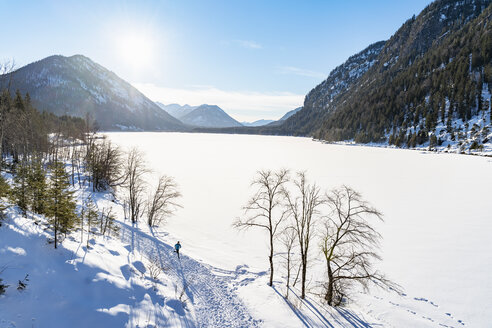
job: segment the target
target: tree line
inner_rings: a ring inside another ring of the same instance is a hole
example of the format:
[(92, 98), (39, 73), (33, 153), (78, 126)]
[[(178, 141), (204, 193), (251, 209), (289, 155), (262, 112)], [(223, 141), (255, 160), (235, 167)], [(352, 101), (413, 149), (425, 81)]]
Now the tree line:
[[(273, 171), (269, 170), (258, 171), (252, 185), (255, 189), (254, 194), (244, 207), (245, 215), (235, 220), (233, 226), (239, 229), (260, 228), (268, 233), (268, 257), (270, 269), (269, 285), (273, 286), (275, 271), (275, 253), (278, 252), (279, 242), (283, 247), (287, 294), (291, 286), (300, 283), (301, 299), (305, 298), (307, 292), (308, 272), (311, 263), (312, 249), (318, 247), (318, 254), (322, 254), (326, 266), (325, 277), (319, 277), (323, 282), (323, 297), (329, 305), (338, 306), (350, 296), (350, 291), (354, 284), (359, 284), (366, 289), (372, 284), (389, 287), (399, 290), (399, 286), (389, 280), (381, 272), (374, 268), (374, 260), (381, 260), (377, 251), (381, 236), (374, 227), (374, 221), (382, 221), (382, 214), (362, 198), (361, 194), (346, 185), (329, 191), (324, 191), (315, 183), (309, 183), (305, 172), (297, 172), (292, 179), (288, 170)], [(297, 274), (295, 274), (294, 258), (298, 258)], [(292, 283), (293, 273), (296, 277)]]

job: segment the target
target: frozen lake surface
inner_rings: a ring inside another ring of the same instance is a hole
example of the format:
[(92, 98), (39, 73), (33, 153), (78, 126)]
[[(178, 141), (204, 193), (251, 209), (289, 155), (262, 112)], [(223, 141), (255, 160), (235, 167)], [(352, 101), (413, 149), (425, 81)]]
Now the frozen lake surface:
[[(492, 319), (489, 309), (492, 305), (492, 244), (490, 240), (492, 236), (492, 158), (449, 154), (439, 154), (408, 150), (322, 144), (305, 138), (261, 136), (171, 133), (107, 133), (111, 140), (125, 149), (136, 146), (143, 151), (154, 176), (165, 174), (175, 177), (183, 194), (182, 203), (184, 207), (170, 220), (165, 228), (173, 239), (182, 241), (184, 253), (194, 258), (224, 269), (232, 270), (239, 265), (248, 265), (252, 271), (264, 271), (268, 269), (266, 240), (260, 231), (238, 232), (231, 227), (232, 220), (243, 213), (241, 209), (253, 192), (249, 185), (257, 170), (286, 168), (292, 171), (305, 170), (311, 180), (327, 190), (345, 184), (361, 192), (366, 200), (384, 213), (385, 223), (379, 227), (383, 236), (381, 269), (404, 288), (409, 297), (418, 301), (427, 302), (471, 327), (486, 326)], [(316, 244), (311, 255), (315, 262), (319, 254)], [(156, 179), (149, 178), (151, 184)]]

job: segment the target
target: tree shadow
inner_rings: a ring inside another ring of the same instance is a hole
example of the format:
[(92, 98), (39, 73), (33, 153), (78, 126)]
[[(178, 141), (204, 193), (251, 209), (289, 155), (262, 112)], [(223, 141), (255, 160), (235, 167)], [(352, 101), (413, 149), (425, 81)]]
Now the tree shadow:
[[(294, 289), (289, 288), (289, 295), (293, 295), (303, 306), (304, 311), (294, 305), (280, 293), (274, 285), (273, 288), (278, 295), (284, 300), (305, 327), (320, 327), (320, 324), (325, 327), (335, 328), (334, 323), (336, 323), (336, 327), (351, 328), (372, 328), (374, 326), (362, 319), (355, 313), (345, 308), (338, 307), (325, 309), (324, 307), (317, 304), (308, 297), (306, 297), (303, 301)], [(325, 316), (327, 313), (331, 316), (330, 320)], [(320, 309), (324, 310), (324, 315), (320, 310)]]

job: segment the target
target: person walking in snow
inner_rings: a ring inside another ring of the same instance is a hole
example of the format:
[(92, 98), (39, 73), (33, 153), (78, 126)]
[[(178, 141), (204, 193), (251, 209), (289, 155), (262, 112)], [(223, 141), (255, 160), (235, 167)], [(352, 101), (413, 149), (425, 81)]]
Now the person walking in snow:
[(175, 246), (175, 252), (177, 253), (178, 257), (179, 258), (180, 258), (179, 251), (181, 247), (181, 245), (179, 241), (175, 244), (174, 248)]

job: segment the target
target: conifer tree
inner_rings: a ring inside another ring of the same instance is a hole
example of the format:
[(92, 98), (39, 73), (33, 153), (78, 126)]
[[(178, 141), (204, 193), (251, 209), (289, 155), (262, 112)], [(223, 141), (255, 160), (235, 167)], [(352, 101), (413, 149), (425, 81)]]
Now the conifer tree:
[(78, 218), (75, 212), (76, 204), (73, 198), (73, 192), (68, 189), (70, 185), (69, 181), (69, 177), (64, 167), (63, 163), (59, 161), (55, 161), (52, 165), (52, 170), (49, 193), (49, 203), (47, 207), (47, 214), (50, 218), (49, 222), (54, 231), (55, 238), (54, 243), (54, 247), (57, 248), (59, 236), (60, 232), (65, 235), (75, 227)]
[(21, 162), (16, 165), (16, 170), (14, 178), (14, 186), (11, 195), (12, 201), (16, 203), (21, 210), (24, 216), (26, 216), (27, 210), (29, 205), (28, 188), (28, 184), (29, 168), (26, 162)]
[(4, 197), (8, 197), (10, 194), (10, 187), (8, 183), (5, 180), (1, 174), (0, 177), (0, 227), (2, 223), (2, 221), (4, 218), (4, 211), (7, 207), (4, 203), (2, 199)]
[(436, 138), (435, 134), (432, 134), (429, 139), (429, 150), (431, 150), (436, 147), (436, 146), (438, 142), (437, 137)]
[(45, 214), (46, 208), (46, 202), (48, 195), (48, 188), (46, 180), (46, 171), (43, 167), (42, 162), (38, 160), (33, 162), (31, 169), (28, 176), (27, 182), (29, 190), (29, 195), (31, 206), (33, 211), (39, 214)]
[(10, 187), (9, 185), (3, 177), (4, 176), (0, 175), (0, 198), (6, 197), (9, 196), (10, 192)]

